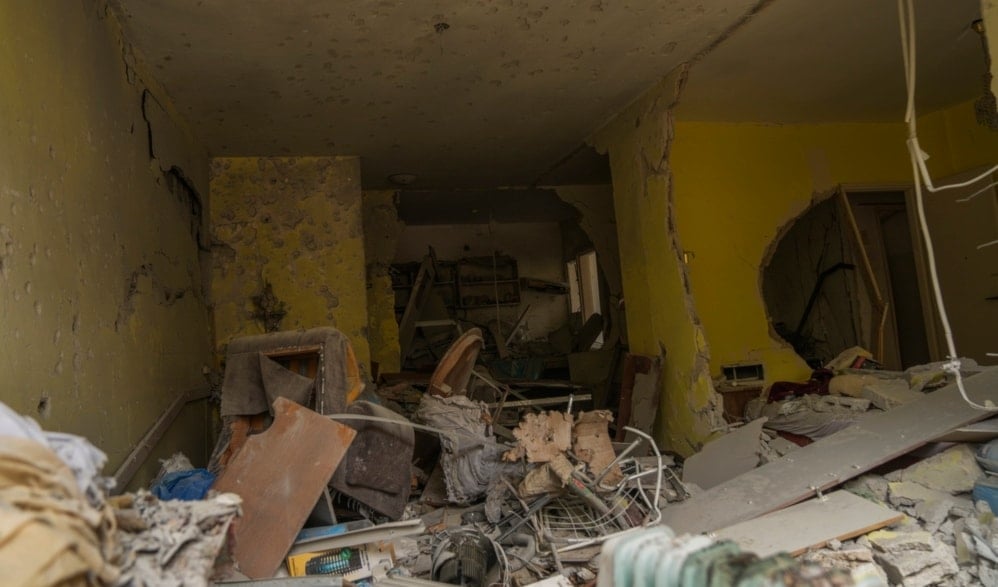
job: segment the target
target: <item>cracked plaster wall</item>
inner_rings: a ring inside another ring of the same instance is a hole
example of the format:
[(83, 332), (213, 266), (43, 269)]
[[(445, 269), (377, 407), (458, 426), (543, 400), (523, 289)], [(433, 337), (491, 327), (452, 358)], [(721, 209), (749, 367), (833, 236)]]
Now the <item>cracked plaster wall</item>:
[(400, 358), (399, 331), (394, 309), (395, 297), (389, 268), (394, 260), (398, 239), (405, 225), (399, 219), (396, 204), (397, 192), (393, 190), (364, 191), (362, 195), (363, 213), (364, 247), (366, 263), (369, 342), (372, 362), (378, 362), (380, 372), (387, 373), (401, 371)]
[[(0, 346), (0, 398), (15, 410), (38, 418), (45, 428), (84, 435), (108, 453), (112, 472), (167, 406), (181, 393), (205, 385), (201, 366), (210, 360), (209, 322), (198, 243), (207, 184), (207, 156), (120, 34), (119, 26), (102, 1), (66, 3), (9, 2), (0, 7), (0, 149), (0, 300), (5, 345)], [(205, 439), (199, 416), (205, 414), (204, 402), (186, 408), (170, 437), (185, 436), (184, 448), (196, 462), (203, 460)], [(143, 107), (147, 95), (159, 104), (155, 119), (147, 117)], [(179, 447), (165, 443), (154, 457)]]
[[(656, 437), (667, 447), (688, 454), (710, 435), (711, 428), (719, 421), (711, 377), (720, 375), (722, 365), (747, 361), (764, 363), (767, 381), (806, 379), (810, 370), (788, 345), (772, 336), (761, 295), (761, 265), (780, 229), (805, 210), (813, 200), (841, 184), (879, 188), (910, 184), (911, 179), (905, 144), (906, 130), (902, 123), (852, 123), (787, 125), (672, 121), (671, 110), (678, 101), (686, 71), (680, 67), (592, 136), (593, 145), (610, 156), (630, 346), (632, 352), (655, 355), (664, 348), (663, 396)], [(941, 178), (998, 161), (998, 135), (975, 125), (971, 102), (919, 117), (922, 145), (933, 157), (927, 162), (934, 177)], [(933, 216), (934, 230), (959, 231), (961, 211), (953, 205), (938, 205)], [(972, 253), (945, 242), (937, 244), (942, 264)]]
[(596, 149), (609, 154), (613, 181), (615, 211), (630, 352), (654, 356), (665, 354), (661, 380), (662, 397), (655, 436), (664, 448), (687, 454), (694, 452), (720, 421), (719, 403), (709, 376), (709, 353), (682, 259), (682, 249), (676, 232), (669, 156), (673, 135), (672, 109), (679, 97), (686, 75), (685, 67), (674, 71), (596, 133), (591, 140)]
[(349, 337), (363, 373), (369, 373), (368, 319), (359, 159), (352, 157), (236, 157), (213, 159), (211, 169), (212, 298), (217, 358), (223, 358), (227, 342), (234, 337), (264, 333), (264, 324), (253, 316), (256, 311), (252, 298), (261, 294), (265, 280), (272, 285), (274, 295), (286, 305), (287, 313), (280, 325), (281, 330), (305, 329), (333, 325)]

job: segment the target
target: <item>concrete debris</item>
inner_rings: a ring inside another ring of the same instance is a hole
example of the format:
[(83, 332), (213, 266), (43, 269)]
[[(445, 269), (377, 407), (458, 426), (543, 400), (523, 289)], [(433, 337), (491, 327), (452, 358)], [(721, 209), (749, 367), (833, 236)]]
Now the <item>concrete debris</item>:
[(886, 503), (888, 499), (889, 486), (887, 480), (882, 476), (871, 474), (867, 474), (851, 480), (844, 485), (845, 489), (862, 497), (881, 503)]
[(953, 494), (972, 492), (975, 482), (984, 474), (976, 460), (974, 450), (965, 444), (959, 444), (939, 454), (925, 459), (907, 468), (900, 474), (903, 481), (917, 483), (928, 488)]
[(867, 399), (878, 408), (885, 411), (917, 400), (924, 396), (920, 393), (911, 391), (907, 382), (903, 379), (882, 379), (864, 384), (861, 393), (861, 397)]
[(954, 557), (947, 550), (947, 546), (937, 541), (930, 532), (916, 531), (902, 533), (886, 530), (881, 530), (870, 534), (868, 538), (874, 547), (874, 557), (887, 574), (891, 583), (917, 587), (939, 584), (957, 574), (959, 569)]
[(854, 580), (864, 577), (875, 577), (886, 584), (888, 580), (887, 573), (875, 562), (873, 553), (870, 548), (856, 547), (845, 549), (840, 544), (838, 549), (825, 548), (810, 552), (802, 555), (801, 560), (806, 563), (815, 565), (828, 569), (844, 569), (849, 571)]
[(848, 427), (865, 417), (865, 412), (857, 410), (852, 406), (842, 404), (839, 398), (831, 396), (806, 395), (798, 398), (761, 405), (757, 409), (759, 416), (768, 418), (766, 427), (770, 429), (805, 436), (812, 439), (823, 438)]
[[(950, 361), (939, 361), (911, 367), (904, 372), (904, 376), (908, 382), (912, 391), (918, 392), (930, 390), (950, 384), (954, 381), (954, 375), (944, 370), (943, 366)], [(962, 357), (958, 359), (961, 373), (966, 377), (983, 370), (973, 358)]]

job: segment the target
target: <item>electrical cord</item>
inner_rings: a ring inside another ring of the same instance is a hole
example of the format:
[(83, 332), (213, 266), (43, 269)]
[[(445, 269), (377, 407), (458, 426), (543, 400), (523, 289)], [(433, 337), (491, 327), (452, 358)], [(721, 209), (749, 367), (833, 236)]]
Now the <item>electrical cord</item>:
[(989, 400), (983, 406), (970, 399), (966, 391), (960, 369), (961, 365), (956, 349), (952, 331), (942, 294), (935, 256), (935, 252), (924, 208), (923, 188), (932, 193), (974, 185), (998, 170), (998, 165), (967, 181), (941, 186), (934, 186), (925, 164), (928, 154), (921, 149), (918, 139), (915, 105), (916, 49), (916, 32), (913, 0), (898, 0), (898, 8), (901, 41), (907, 93), (905, 119), (908, 126), (908, 136), (907, 143), (913, 175), (915, 198), (920, 230), (924, 240), (927, 254), (930, 282), (947, 345), (948, 359), (943, 365), (943, 370), (953, 375), (960, 394), (966, 403), (976, 409), (991, 411), (997, 407)]

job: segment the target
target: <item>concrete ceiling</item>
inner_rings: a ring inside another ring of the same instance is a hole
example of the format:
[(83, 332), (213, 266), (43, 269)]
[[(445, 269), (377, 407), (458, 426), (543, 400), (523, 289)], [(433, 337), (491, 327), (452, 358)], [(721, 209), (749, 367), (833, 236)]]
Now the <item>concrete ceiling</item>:
[[(678, 111), (679, 119), (776, 122), (898, 121), (903, 118), (905, 92), (896, 1), (892, 0), (775, 0), (692, 68)], [(980, 0), (916, 0), (918, 84), (916, 98), (917, 111), (924, 113), (980, 96), (983, 90), (984, 59), (979, 35), (969, 27), (980, 15)]]
[[(606, 161), (579, 147), (591, 132), (673, 68), (703, 52), (751, 11), (760, 0), (459, 0), (340, 0), (332, 3), (307, 0), (114, 0), (127, 36), (214, 155), (361, 155), (365, 188), (386, 187), (391, 173), (415, 173), (415, 189), (467, 188), (606, 181)], [(773, 0), (693, 66), (680, 106), (680, 119), (777, 122), (899, 120), (904, 99), (896, 4), (893, 0)], [(917, 0), (919, 108), (922, 113), (980, 95), (984, 65), (978, 37), (968, 26), (979, 14), (979, 0)]]
[(126, 36), (214, 155), (344, 154), (362, 156), (365, 188), (383, 186), (391, 173), (416, 173), (419, 188), (529, 185), (546, 175), (578, 149), (588, 134), (674, 67), (704, 49), (747, 13), (758, 0), (337, 0), (112, 0), (121, 17)]

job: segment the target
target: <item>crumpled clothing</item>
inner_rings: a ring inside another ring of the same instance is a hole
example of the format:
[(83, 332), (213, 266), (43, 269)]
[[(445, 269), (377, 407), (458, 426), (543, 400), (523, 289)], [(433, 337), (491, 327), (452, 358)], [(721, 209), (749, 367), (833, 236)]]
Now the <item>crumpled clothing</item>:
[(497, 477), (507, 465), (501, 464), (501, 456), (508, 448), (497, 443), (487, 430), (487, 412), (484, 403), (472, 401), (464, 395), (441, 397), (425, 394), (416, 414), (417, 418), (425, 424), (445, 432), (440, 438), (442, 450), (440, 460), (443, 471), (449, 501), (459, 504), (468, 503), (487, 494), (491, 480)]
[(48, 447), (66, 464), (73, 473), (78, 487), (93, 507), (100, 507), (103, 502), (105, 493), (112, 483), (110, 479), (104, 478), (101, 473), (107, 461), (107, 455), (83, 437), (66, 433), (45, 431), (31, 418), (18, 414), (0, 401), (0, 436), (8, 436), (32, 440)]
[(793, 382), (779, 381), (773, 383), (768, 391), (768, 400), (771, 402), (781, 401), (790, 398), (813, 394), (822, 395), (827, 395), (829, 392), (829, 382), (835, 373), (827, 369), (817, 369), (812, 372), (810, 379), (806, 382)]
[(7, 435), (0, 443), (0, 567), (5, 585), (113, 585), (119, 577), (114, 515), (108, 506), (93, 507), (80, 490), (74, 473), (49, 447), (35, 440)]
[(216, 476), (204, 468), (166, 473), (152, 488), (152, 493), (161, 500), (182, 500), (187, 501), (204, 499), (215, 480)]

